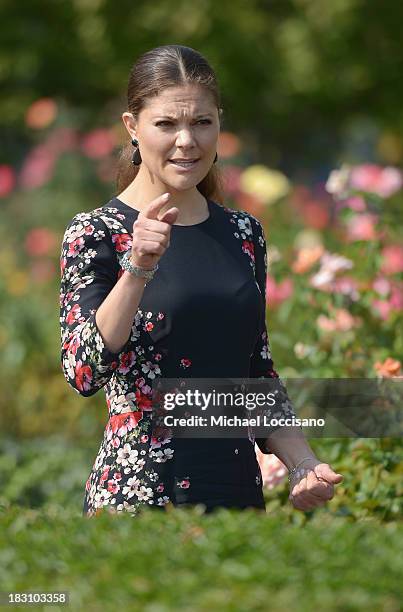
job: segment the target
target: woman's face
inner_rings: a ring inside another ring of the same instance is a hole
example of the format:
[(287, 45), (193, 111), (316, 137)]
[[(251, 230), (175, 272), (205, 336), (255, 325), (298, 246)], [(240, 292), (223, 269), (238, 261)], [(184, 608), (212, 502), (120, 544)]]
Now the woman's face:
[[(131, 113), (124, 113), (122, 117), (131, 136), (137, 138), (142, 161), (140, 171), (146, 170), (171, 188), (180, 191), (193, 188), (206, 176), (214, 161), (220, 128), (218, 110), (210, 94), (196, 84), (183, 87), (171, 87), (166, 89), (156, 97), (149, 99), (146, 105), (139, 114), (137, 124)], [(183, 167), (171, 161), (178, 160), (198, 160), (188, 167)]]

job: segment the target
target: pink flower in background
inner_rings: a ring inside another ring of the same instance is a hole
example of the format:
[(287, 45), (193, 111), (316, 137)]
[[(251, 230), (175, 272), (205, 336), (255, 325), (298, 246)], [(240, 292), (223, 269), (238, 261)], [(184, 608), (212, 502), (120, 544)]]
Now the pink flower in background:
[(277, 284), (275, 280), (272, 276), (268, 274), (267, 276), (266, 289), (266, 301), (269, 306), (274, 307), (278, 306), (292, 295), (293, 291), (293, 283), (292, 279), (288, 278), (283, 280)]
[(322, 314), (318, 316), (316, 322), (318, 327), (321, 331), (328, 332), (344, 332), (348, 331), (361, 324), (361, 319), (355, 317), (349, 312), (345, 309), (335, 309), (333, 315), (334, 313), (334, 318), (329, 318)]
[(376, 314), (384, 321), (386, 321), (389, 317), (393, 309), (389, 301), (380, 300), (378, 299), (374, 299), (371, 304), (373, 309), (374, 309)]
[(364, 164), (352, 168), (349, 180), (350, 187), (357, 190), (376, 194), (383, 198), (388, 198), (402, 188), (403, 182), (402, 172), (399, 169), (391, 167), (381, 167), (374, 164)]
[(332, 291), (346, 295), (350, 297), (353, 301), (357, 301), (359, 298), (358, 286), (359, 286), (357, 281), (351, 277), (346, 276), (335, 278), (332, 283)]
[(81, 147), (85, 155), (90, 158), (99, 159), (112, 153), (116, 143), (116, 136), (112, 130), (99, 128), (92, 131), (83, 136), (81, 143)]
[(392, 283), (392, 288), (390, 298), (390, 303), (393, 309), (396, 310), (402, 310), (403, 308), (403, 283), (399, 282), (400, 283)]
[(378, 220), (377, 215), (367, 213), (354, 216), (348, 220), (346, 224), (347, 234), (347, 238), (349, 241), (364, 240), (373, 240), (379, 237), (378, 233), (376, 231), (375, 225)]
[(25, 160), (19, 176), (19, 182), (21, 186), (26, 189), (32, 189), (40, 187), (48, 182), (52, 178), (56, 157), (53, 151), (46, 146), (46, 144), (42, 144), (33, 148), (29, 153)]
[(381, 252), (382, 260), (381, 268), (380, 269), (384, 274), (389, 275), (399, 273), (403, 271), (403, 246), (398, 244), (394, 245), (388, 245), (384, 247)]
[(2, 164), (4, 165), (0, 165), (0, 197), (6, 197), (12, 191), (14, 187), (16, 182), (16, 178), (14, 170), (10, 165)]
[(40, 256), (52, 254), (58, 244), (58, 240), (54, 232), (44, 227), (40, 227), (31, 229), (26, 236), (25, 241), (25, 249), (28, 254), (32, 256)]
[(54, 262), (48, 259), (33, 260), (30, 265), (30, 272), (32, 280), (36, 283), (45, 283), (51, 281), (55, 277), (57, 268)]
[(240, 177), (242, 173), (242, 169), (239, 167), (234, 165), (228, 164), (222, 168), (222, 173), (224, 188), (228, 195), (233, 195), (237, 193), (240, 189)]
[(286, 475), (287, 475), (288, 471), (286, 467), (275, 455), (262, 453), (257, 445), (255, 445), (256, 454), (262, 475), (262, 481), (263, 487), (267, 487), (268, 489), (272, 489), (283, 482)]
[(373, 280), (372, 284), (372, 288), (381, 296), (385, 296), (389, 294), (391, 290), (391, 284), (389, 280), (387, 278), (383, 277), (378, 277)]
[(357, 212), (364, 212), (366, 209), (366, 204), (365, 199), (361, 196), (353, 196), (348, 198), (342, 202), (343, 206), (347, 207)]
[(69, 151), (75, 150), (78, 145), (78, 135), (77, 131), (72, 128), (66, 127), (59, 127), (52, 130), (45, 142), (47, 149), (56, 155)]
[(353, 262), (343, 256), (325, 251), (320, 260), (320, 270), (309, 279), (309, 284), (316, 289), (325, 290), (333, 290), (333, 282), (337, 273), (343, 271), (350, 269), (354, 266)]

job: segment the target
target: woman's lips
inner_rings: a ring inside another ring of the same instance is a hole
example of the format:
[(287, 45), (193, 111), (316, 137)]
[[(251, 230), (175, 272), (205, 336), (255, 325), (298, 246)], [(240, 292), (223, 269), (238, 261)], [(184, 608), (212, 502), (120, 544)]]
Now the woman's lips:
[(198, 159), (194, 161), (189, 163), (190, 162), (182, 162), (171, 160), (169, 160), (177, 169), (183, 171), (187, 171), (192, 169), (195, 167), (199, 160)]

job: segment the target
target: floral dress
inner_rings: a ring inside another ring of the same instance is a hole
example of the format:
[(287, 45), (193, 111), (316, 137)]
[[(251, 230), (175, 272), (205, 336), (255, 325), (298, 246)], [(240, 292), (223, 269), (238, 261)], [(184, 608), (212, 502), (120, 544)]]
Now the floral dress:
[(267, 256), (264, 232), (260, 222), (248, 212), (234, 210), (208, 200), (209, 217), (200, 223), (188, 226), (172, 225), (170, 245), (159, 261), (159, 267), (154, 277), (145, 287), (127, 342), (118, 353), (111, 352), (105, 345), (95, 319), (96, 311), (123, 273), (119, 262), (132, 243), (132, 226), (138, 215), (138, 211), (114, 197), (102, 207), (76, 214), (67, 226), (63, 239), (60, 262), (61, 270), (60, 309), (62, 370), (67, 381), (78, 394), (88, 397), (104, 388), (109, 417), (97, 455), (85, 485), (83, 515), (92, 516), (102, 511), (138, 513), (144, 504), (163, 510), (167, 504), (177, 505), (202, 503), (208, 511), (218, 506), (265, 508), (260, 468), (256, 458), (255, 441), (263, 452), (270, 453), (262, 437), (192, 439), (160, 436), (152, 429), (152, 387), (157, 378), (277, 378), (284, 389), (283, 416), (293, 416), (294, 412), (283, 385), (274, 369), (265, 321)]

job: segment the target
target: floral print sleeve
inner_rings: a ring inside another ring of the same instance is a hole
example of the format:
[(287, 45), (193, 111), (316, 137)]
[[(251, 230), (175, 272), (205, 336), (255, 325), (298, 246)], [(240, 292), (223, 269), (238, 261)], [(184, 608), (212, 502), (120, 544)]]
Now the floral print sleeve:
[(118, 279), (119, 267), (113, 244), (107, 227), (100, 216), (93, 213), (79, 213), (72, 218), (65, 231), (62, 244), (60, 262), (61, 277), (60, 296), (61, 354), (62, 371), (67, 381), (77, 393), (83, 396), (91, 396), (106, 385), (119, 363), (119, 355), (127, 350), (130, 338), (119, 353), (113, 353), (105, 345), (95, 320), (95, 313)]
[[(267, 268), (267, 256), (266, 241), (263, 228), (260, 222), (252, 215), (250, 215), (253, 228), (254, 242), (255, 276), (263, 301), (262, 316), (260, 321), (258, 338), (250, 363), (250, 378), (277, 378), (279, 383), (281, 396), (280, 401), (277, 405), (281, 405), (281, 411), (273, 412), (272, 418), (290, 418), (296, 416), (285, 386), (274, 367), (266, 324), (266, 290)], [(263, 453), (268, 454), (272, 452), (268, 447), (265, 438), (256, 438), (256, 442)], [(280, 428), (279, 427), (272, 427), (272, 430)]]

